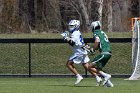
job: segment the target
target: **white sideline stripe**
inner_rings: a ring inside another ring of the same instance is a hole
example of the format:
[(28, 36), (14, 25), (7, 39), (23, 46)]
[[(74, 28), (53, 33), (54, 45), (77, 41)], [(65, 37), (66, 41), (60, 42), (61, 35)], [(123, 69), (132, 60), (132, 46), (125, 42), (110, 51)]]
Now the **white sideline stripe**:
[(21, 81), (16, 82), (4, 81), (0, 81), (0, 84), (14, 84), (15, 86), (15, 84), (28, 85), (32, 85), (38, 83), (36, 82), (30, 82), (32, 81), (24, 82), (19, 82)]
[(15, 84), (13, 85), (17, 84), (28, 85), (32, 85), (34, 84), (24, 83), (16, 83), (12, 82), (14, 83), (8, 82), (6, 83), (0, 83), (1, 84)]

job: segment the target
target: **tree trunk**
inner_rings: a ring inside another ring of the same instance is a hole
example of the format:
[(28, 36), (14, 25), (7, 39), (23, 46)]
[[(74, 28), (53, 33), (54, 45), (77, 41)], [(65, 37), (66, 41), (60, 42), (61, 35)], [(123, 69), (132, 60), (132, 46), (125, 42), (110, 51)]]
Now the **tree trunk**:
[[(43, 0), (35, 0), (34, 3), (35, 7), (34, 5), (35, 11), (35, 29), (38, 30), (31, 33), (41, 32), (44, 32), (43, 17), (42, 19), (43, 10), (44, 10)], [(47, 30), (48, 30), (48, 29), (47, 28)]]
[(112, 0), (108, 0), (108, 5), (107, 3), (108, 9), (108, 16), (107, 21), (108, 19), (107, 25), (108, 23), (107, 30), (108, 32), (112, 32)]
[(140, 13), (140, 9), (139, 11), (140, 7), (140, 0), (131, 0), (131, 8), (132, 16), (135, 17), (139, 17), (140, 15), (139, 16)]
[(103, 8), (103, 0), (93, 0), (92, 3), (91, 8), (92, 14), (91, 15), (92, 21), (98, 21), (96, 20), (101, 21), (102, 24), (102, 20)]
[(26, 33), (30, 33), (31, 31), (31, 29), (29, 21), (29, 16), (28, 3), (30, 1), (26, 0), (19, 0), (19, 15), (21, 19), (21, 23), (20, 28), (21, 32)]
[(58, 32), (62, 30), (61, 19), (61, 17), (59, 5), (59, 1), (57, 0), (45, 0), (45, 12), (44, 10), (45, 14), (44, 15), (48, 23), (48, 26), (51, 32)]
[(91, 15), (91, 5), (92, 1), (91, 3), (92, 0), (86, 0), (87, 13), (89, 17), (89, 21), (90, 23)]
[(122, 18), (121, 13), (121, 9), (122, 9), (120, 4), (118, 0), (113, 0), (113, 31), (117, 31), (118, 32), (123, 30), (122, 25), (121, 27)]
[(3, 15), (2, 12), (3, 14), (4, 5), (4, 1), (2, 0), (0, 0), (0, 30), (1, 28), (0, 34), (3, 30)]
[(12, 33), (19, 32), (19, 23), (20, 21), (17, 10), (18, 10), (18, 1), (16, 0), (1, 0), (0, 3), (1, 4), (0, 7), (1, 5), (0, 10), (0, 25), (1, 33)]
[(34, 3), (35, 5), (34, 0), (28, 0), (27, 5), (28, 3), (28, 9), (27, 7), (28, 11), (28, 16), (30, 28), (31, 30), (34, 29), (35, 29), (35, 10), (34, 5), (35, 7)]
[(99, 14), (99, 21), (103, 22), (102, 21), (102, 14), (103, 4), (103, 0), (97, 0), (97, 1), (99, 4), (98, 12)]
[[(90, 22), (89, 22), (89, 17), (86, 6), (85, 5), (83, 0), (78, 0), (80, 6), (80, 8), (82, 12), (82, 15), (83, 15), (85, 22), (85, 26), (84, 27), (86, 28), (84, 29), (85, 31), (89, 31), (89, 29), (88, 27)], [(84, 21), (83, 21), (84, 22)], [(83, 25), (84, 25), (84, 24)]]

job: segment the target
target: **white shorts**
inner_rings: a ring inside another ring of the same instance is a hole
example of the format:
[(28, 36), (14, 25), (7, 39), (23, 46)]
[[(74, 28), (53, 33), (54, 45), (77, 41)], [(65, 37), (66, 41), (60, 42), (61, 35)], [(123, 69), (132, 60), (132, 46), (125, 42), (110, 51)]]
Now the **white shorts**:
[(82, 63), (86, 63), (90, 61), (89, 57), (87, 56), (89, 55), (79, 54), (72, 54), (74, 55), (70, 56), (69, 60), (70, 60), (77, 64)]

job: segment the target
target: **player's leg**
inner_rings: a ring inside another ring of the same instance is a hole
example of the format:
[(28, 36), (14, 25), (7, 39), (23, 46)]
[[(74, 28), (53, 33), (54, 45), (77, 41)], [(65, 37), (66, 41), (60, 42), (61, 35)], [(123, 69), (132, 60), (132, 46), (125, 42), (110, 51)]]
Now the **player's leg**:
[(89, 69), (88, 66), (89, 68), (89, 63), (84, 63), (82, 64), (84, 68), (88, 70), (94, 77), (95, 75), (96, 81), (96, 86), (100, 86), (102, 81), (101, 76), (100, 78), (96, 72), (96, 69), (95, 68)]
[(75, 83), (76, 84), (80, 83), (80, 82), (83, 78), (78, 72), (74, 65), (73, 66), (74, 62), (76, 64), (80, 64), (82, 62), (83, 56), (84, 55), (79, 55), (75, 53), (76, 54), (74, 54), (70, 57), (68, 62), (67, 63), (67, 67), (76, 75), (77, 79)]
[(80, 83), (80, 82), (83, 78), (78, 72), (74, 65), (73, 66), (74, 62), (69, 60), (66, 65), (69, 69), (70, 71), (76, 75), (77, 79), (75, 83), (76, 84)]
[(90, 71), (91, 74), (95, 76), (96, 82), (96, 86), (100, 86), (102, 82), (102, 78), (100, 77), (97, 69), (95, 68), (91, 68)]
[(103, 86), (104, 84), (105, 86), (105, 82), (106, 84), (109, 79), (110, 81), (111, 75), (102, 71), (102, 68), (105, 67), (105, 66), (110, 58), (111, 58), (111, 55), (109, 54), (104, 54), (101, 56), (105, 56), (100, 60), (98, 65), (100, 65), (98, 67), (100, 68), (98, 73), (102, 75), (104, 78)]
[(100, 85), (102, 81), (101, 76), (100, 78), (96, 72), (96, 69), (92, 68), (93, 69), (89, 69), (89, 66), (90, 62), (89, 64), (90, 59), (89, 59), (88, 55), (85, 55), (83, 58), (82, 64), (84, 68), (88, 70), (93, 76), (95, 76), (97, 84), (96, 86), (99, 86)]
[(69, 70), (75, 74), (75, 75), (79, 74), (74, 65), (73, 66), (74, 62), (69, 60), (68, 60), (66, 65), (69, 69)]
[(111, 78), (111, 75), (106, 73), (102, 71), (102, 69), (106, 64), (110, 58), (112, 56), (110, 55), (101, 55), (103, 54), (99, 55), (96, 57), (94, 59), (92, 63), (91, 65), (90, 63), (89, 69), (92, 70), (93, 70), (98, 74), (102, 75), (104, 78), (103, 86), (107, 81), (108, 80)]

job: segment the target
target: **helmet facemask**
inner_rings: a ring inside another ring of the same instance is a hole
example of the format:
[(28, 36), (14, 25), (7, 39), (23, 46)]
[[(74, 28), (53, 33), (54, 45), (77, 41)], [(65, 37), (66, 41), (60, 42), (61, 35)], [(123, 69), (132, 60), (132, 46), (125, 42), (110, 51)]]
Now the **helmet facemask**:
[(90, 27), (91, 29), (91, 31), (98, 30), (96, 29), (101, 29), (101, 23), (99, 21), (96, 21), (92, 22)]
[(80, 21), (78, 20), (71, 20), (68, 25), (69, 31), (71, 33), (72, 33), (77, 30), (79, 29), (80, 25)]
[(69, 25), (68, 27), (70, 32), (74, 30), (76, 30), (76, 26), (74, 25)]

